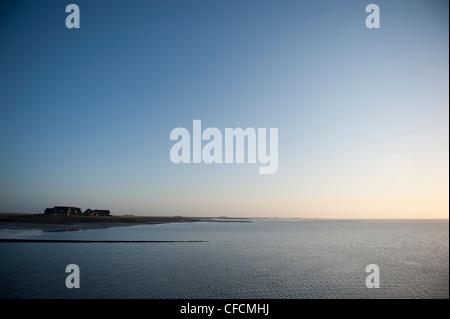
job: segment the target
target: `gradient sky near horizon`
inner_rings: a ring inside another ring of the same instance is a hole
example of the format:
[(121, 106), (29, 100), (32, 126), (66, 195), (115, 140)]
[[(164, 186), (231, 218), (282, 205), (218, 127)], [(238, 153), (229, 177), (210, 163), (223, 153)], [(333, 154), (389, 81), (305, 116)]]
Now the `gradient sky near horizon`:
[[(2, 1), (0, 5), (0, 212), (41, 213), (47, 206), (64, 205), (111, 210), (112, 214), (210, 216), (340, 218), (449, 218), (449, 1), (316, 1), (219, 0), (157, 1), (59, 1)], [(275, 175), (259, 175), (258, 164), (203, 164), (175, 165), (170, 161), (169, 152), (174, 142), (169, 140), (170, 131), (178, 126), (192, 130), (193, 119), (202, 119), (202, 127), (255, 127), (279, 129), (279, 168)], [(65, 6), (78, 3), (81, 13), (81, 29), (67, 29)], [(365, 6), (377, 3), (381, 12), (381, 29), (367, 29)]]

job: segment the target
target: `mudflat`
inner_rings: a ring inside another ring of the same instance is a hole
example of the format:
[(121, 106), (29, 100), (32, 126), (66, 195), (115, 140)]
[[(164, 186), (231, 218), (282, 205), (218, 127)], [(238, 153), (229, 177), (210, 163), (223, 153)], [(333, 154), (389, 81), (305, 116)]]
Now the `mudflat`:
[(73, 231), (87, 229), (92, 229), (138, 225), (145, 224), (155, 224), (177, 222), (185, 222), (206, 221), (202, 218), (196, 218), (176, 216), (172, 217), (168, 216), (111, 216), (107, 217), (87, 216), (57, 216), (38, 214), (0, 213), (0, 229), (4, 228), (21, 229), (41, 229), (44, 231)]

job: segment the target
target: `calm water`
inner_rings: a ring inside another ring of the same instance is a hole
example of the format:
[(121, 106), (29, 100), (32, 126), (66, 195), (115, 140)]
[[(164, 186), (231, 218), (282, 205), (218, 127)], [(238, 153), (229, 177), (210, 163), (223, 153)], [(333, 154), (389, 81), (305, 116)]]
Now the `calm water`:
[[(157, 243), (0, 243), (0, 298), (234, 298), (449, 298), (449, 221), (348, 221), (255, 220), (251, 223), (217, 223), (213, 222), (149, 225), (57, 233), (26, 231), (0, 230), (0, 238), (115, 240), (205, 240), (209, 242)], [(65, 285), (65, 266), (76, 263), (80, 268), (81, 289), (68, 289)], [(380, 269), (380, 289), (368, 289), (365, 285), (366, 276), (365, 269), (368, 264), (377, 264)]]

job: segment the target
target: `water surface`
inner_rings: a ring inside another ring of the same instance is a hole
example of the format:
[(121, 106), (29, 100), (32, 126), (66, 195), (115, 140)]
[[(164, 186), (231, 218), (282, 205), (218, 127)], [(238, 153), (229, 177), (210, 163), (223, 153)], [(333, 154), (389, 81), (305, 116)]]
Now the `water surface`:
[[(136, 243), (0, 243), (0, 298), (244, 298), (423, 298), (449, 298), (449, 221), (319, 221), (297, 220), (255, 220), (251, 223), (231, 223), (213, 222), (177, 223), (63, 232), (44, 232), (37, 230), (0, 230), (0, 238), (89, 240), (206, 241), (204, 242)], [(80, 268), (81, 288), (67, 289), (65, 267), (69, 264), (77, 264)], [(367, 274), (365, 270), (368, 264), (377, 264), (380, 269), (380, 289), (368, 289), (365, 285)]]

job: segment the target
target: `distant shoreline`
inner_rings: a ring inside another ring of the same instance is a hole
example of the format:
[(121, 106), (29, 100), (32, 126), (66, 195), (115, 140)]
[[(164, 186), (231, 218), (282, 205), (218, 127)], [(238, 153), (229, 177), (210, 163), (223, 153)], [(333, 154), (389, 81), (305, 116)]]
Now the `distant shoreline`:
[(140, 225), (170, 223), (195, 222), (252, 222), (248, 219), (242, 218), (229, 218), (224, 217), (210, 218), (199, 218), (176, 216), (110, 216), (106, 217), (90, 216), (55, 216), (39, 214), (2, 213), (0, 214), (0, 229), (10, 228), (11, 229), (39, 229), (50, 232), (74, 231), (90, 229), (97, 229), (115, 227), (137, 226)]
[(203, 240), (60, 240), (38, 239), (0, 239), (0, 242), (30, 243), (197, 243), (210, 242)]
[[(307, 222), (362, 222), (373, 221), (377, 219), (334, 219), (312, 218), (269, 218), (247, 217), (228, 217), (224, 216), (212, 217), (194, 217), (172, 216), (110, 216), (106, 217), (98, 216), (61, 216), (38, 214), (12, 213), (0, 213), (0, 229), (39, 229), (45, 232), (58, 232), (108, 228), (115, 227), (126, 227), (144, 225), (152, 225), (170, 223), (201, 222), (212, 222), (231, 223), (253, 222), (257, 220), (271, 219), (272, 220), (287, 220)], [(379, 221), (409, 221), (413, 222), (430, 221), (444, 221), (448, 222), (448, 219), (379, 219)]]

